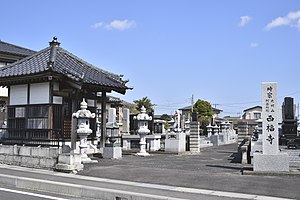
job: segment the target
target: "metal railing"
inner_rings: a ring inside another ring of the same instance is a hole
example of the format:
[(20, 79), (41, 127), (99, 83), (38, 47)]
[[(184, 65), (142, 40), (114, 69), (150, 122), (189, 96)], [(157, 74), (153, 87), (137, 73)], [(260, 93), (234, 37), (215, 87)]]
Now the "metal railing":
[(61, 130), (47, 129), (20, 129), (4, 128), (0, 128), (0, 143), (5, 144), (15, 144), (22, 145), (43, 146), (55, 146), (59, 147), (61, 143), (65, 141), (64, 135), (63, 135)]

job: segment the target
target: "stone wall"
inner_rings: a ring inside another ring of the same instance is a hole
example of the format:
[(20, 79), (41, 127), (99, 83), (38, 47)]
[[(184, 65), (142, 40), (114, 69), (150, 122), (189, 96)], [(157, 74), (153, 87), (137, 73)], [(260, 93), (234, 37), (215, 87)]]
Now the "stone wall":
[(55, 168), (55, 166), (58, 162), (58, 157), (60, 153), (61, 155), (61, 149), (53, 148), (38, 147), (34, 147), (11, 145), (0, 145), (0, 163), (20, 166), (38, 168), (51, 169)]

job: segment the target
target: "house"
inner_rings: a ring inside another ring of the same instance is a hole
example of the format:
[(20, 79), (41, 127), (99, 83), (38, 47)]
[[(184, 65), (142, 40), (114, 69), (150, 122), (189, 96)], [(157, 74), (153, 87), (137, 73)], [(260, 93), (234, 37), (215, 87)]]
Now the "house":
[(26, 57), (36, 53), (35, 51), (25, 48), (19, 46), (4, 42), (0, 40), (0, 67), (2, 67)]
[(262, 115), (262, 106), (256, 106), (246, 109), (243, 111), (245, 113), (242, 115), (242, 119), (252, 119), (256, 120), (261, 119)]
[[(95, 113), (97, 109), (97, 101), (101, 101), (102, 116), (101, 121), (101, 129), (102, 133), (106, 133), (106, 110), (107, 94), (113, 91), (124, 95), (129, 88), (126, 85), (127, 81), (122, 80), (121, 76), (109, 72), (96, 67), (77, 57), (61, 47), (55, 36), (48, 47), (18, 61), (0, 68), (0, 86), (8, 88), (8, 103), (7, 107), (8, 117), (6, 133), (2, 141), (3, 143), (18, 144), (22, 144), (57, 145), (62, 139), (64, 141), (78, 138), (72, 134), (77, 125), (73, 121), (72, 114), (78, 110), (80, 103), (84, 97), (88, 104), (88, 109)], [(91, 138), (95, 137), (96, 127), (95, 118), (90, 124), (93, 131)], [(101, 144), (104, 148), (105, 140), (105, 134), (101, 135)], [(101, 96), (97, 95), (100, 91)]]
[[(11, 63), (13, 63), (21, 59), (31, 55), (35, 53), (35, 51), (5, 42), (0, 40), (0, 68), (5, 66)], [(6, 109), (8, 93), (8, 89), (5, 87), (0, 87), (0, 128), (3, 123), (4, 123), (6, 115)]]
[[(191, 118), (192, 106), (187, 106), (185, 107), (178, 110), (180, 110), (182, 115), (183, 123), (187, 121), (190, 121)], [(213, 107), (212, 106), (213, 114), (213, 122), (214, 120), (213, 124), (216, 121), (220, 121), (221, 116), (220, 118), (221, 112), (224, 111)]]

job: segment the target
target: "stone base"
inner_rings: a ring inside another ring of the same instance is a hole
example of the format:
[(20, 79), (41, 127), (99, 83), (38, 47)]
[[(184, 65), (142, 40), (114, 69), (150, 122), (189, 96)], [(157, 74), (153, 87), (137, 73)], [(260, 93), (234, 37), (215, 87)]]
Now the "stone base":
[(91, 160), (91, 158), (87, 157), (83, 157), (81, 158), (81, 162), (82, 164), (93, 163), (98, 163), (98, 161), (96, 160)]
[(81, 164), (74, 165), (62, 164), (56, 164), (55, 169), (56, 171), (65, 172), (71, 172), (75, 173), (75, 172), (83, 170), (84, 166)]
[(103, 152), (103, 158), (113, 159), (117, 159), (122, 158), (122, 151), (121, 147), (117, 147), (114, 146), (110, 147), (104, 147)]
[(68, 172), (73, 172), (82, 170), (84, 166), (81, 163), (81, 155), (79, 154), (60, 154), (58, 158), (58, 164), (56, 164), (55, 169), (55, 170), (59, 171)]
[(253, 170), (259, 172), (284, 172), (289, 171), (289, 158), (287, 153), (280, 153), (271, 155), (267, 155), (260, 153), (254, 153), (253, 156)]
[(220, 135), (212, 135), (210, 138), (210, 140), (213, 145), (214, 146), (218, 146), (222, 144), (221, 140)]
[(146, 152), (144, 153), (139, 152), (134, 155), (138, 156), (142, 156), (143, 157), (150, 156), (150, 154)]

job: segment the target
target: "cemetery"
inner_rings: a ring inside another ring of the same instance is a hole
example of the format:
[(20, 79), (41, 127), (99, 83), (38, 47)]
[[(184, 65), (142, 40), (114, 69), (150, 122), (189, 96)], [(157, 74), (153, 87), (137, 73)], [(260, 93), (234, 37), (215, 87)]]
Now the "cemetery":
[(115, 103), (107, 94), (113, 91), (122, 94), (131, 89), (126, 85), (128, 81), (123, 80), (122, 76), (102, 70), (82, 60), (61, 47), (55, 36), (47, 48), (37, 52), (32, 52), (19, 60), (0, 68), (0, 86), (8, 88), (6, 103), (6, 119), (2, 119), (3, 123), (0, 136), (0, 162), (15, 165), (75, 172), (82, 170), (86, 163), (96, 163), (101, 159), (123, 159), (124, 153), (140, 157), (150, 157), (154, 154), (167, 153), (178, 155), (201, 155), (201, 149), (218, 147), (223, 145), (236, 144), (240, 164), (253, 166), (253, 172), (288, 172), (291, 166), (298, 167), (297, 149), (300, 143), (300, 137), (298, 131), (298, 121), (295, 115), (293, 98), (285, 97), (283, 105), (282, 123), (278, 121), (280, 114), (278, 110), (277, 83), (262, 83), (262, 105), (246, 109), (242, 119), (232, 120), (219, 117), (221, 110), (214, 108), (212, 116), (207, 126), (203, 127), (199, 119), (199, 113), (193, 111), (192, 106), (185, 107), (176, 111), (175, 115), (169, 120), (157, 118), (151, 113), (147, 113), (144, 106), (139, 108), (138, 113), (132, 114), (130, 109), (115, 99)]

